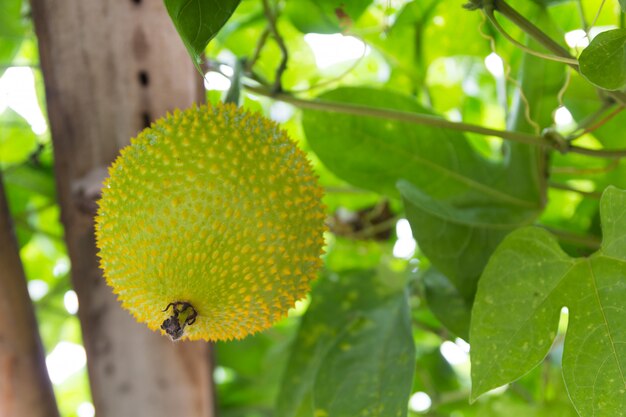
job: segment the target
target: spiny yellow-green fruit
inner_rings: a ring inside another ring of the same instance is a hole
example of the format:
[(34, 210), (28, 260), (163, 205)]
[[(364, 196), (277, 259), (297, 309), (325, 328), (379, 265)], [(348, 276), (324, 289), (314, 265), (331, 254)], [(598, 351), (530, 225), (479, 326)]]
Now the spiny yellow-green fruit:
[(152, 329), (165, 331), (173, 338), (224, 340), (243, 337), (266, 328), (285, 315), (297, 300), (305, 296), (321, 265), (324, 224), (324, 208), (321, 202), (322, 191), (305, 155), (275, 123), (258, 114), (248, 112), (231, 105), (208, 105), (175, 112), (156, 122), (133, 139), (109, 169), (110, 176), (104, 185), (96, 222), (96, 236), (104, 276), (126, 309)]

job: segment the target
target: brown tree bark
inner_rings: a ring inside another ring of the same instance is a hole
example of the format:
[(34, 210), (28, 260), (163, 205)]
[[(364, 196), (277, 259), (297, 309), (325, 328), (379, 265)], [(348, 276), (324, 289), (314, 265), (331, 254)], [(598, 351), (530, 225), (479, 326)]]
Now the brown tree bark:
[(18, 246), (14, 235), (8, 207), (5, 197), (1, 174), (0, 177), (0, 417), (24, 416), (35, 417), (58, 417), (59, 415), (45, 363), (44, 354), (34, 313), (27, 289), (26, 280), (19, 255)]
[(172, 343), (168, 338), (148, 330), (145, 325), (136, 323), (127, 312), (122, 310), (101, 274), (96, 256), (93, 220), (101, 182), (109, 165), (124, 145), (152, 120), (175, 108), (183, 108), (204, 98), (201, 80), (171, 23), (161, 0), (31, 0), (32, 11), (39, 44), (54, 151), (58, 191), (67, 244), (72, 266), (72, 280), (79, 299), (79, 313), (88, 360), (88, 369), (93, 399), (98, 417), (169, 417), (177, 415), (189, 417), (213, 416), (211, 368), (208, 345), (204, 343)]

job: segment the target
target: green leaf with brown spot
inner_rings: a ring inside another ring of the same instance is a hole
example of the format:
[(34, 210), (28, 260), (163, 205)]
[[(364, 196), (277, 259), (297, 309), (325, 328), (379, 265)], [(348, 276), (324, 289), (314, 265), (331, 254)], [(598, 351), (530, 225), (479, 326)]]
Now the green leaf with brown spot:
[(563, 355), (563, 372), (568, 391), (574, 405), (582, 417), (626, 417), (626, 210), (626, 192), (610, 186), (604, 193), (600, 205), (604, 238), (601, 249), (588, 258), (572, 258), (560, 249), (555, 237), (543, 229), (532, 227), (520, 229), (510, 234), (497, 249), (491, 258), (480, 281), (473, 309), (470, 330), (472, 370), (472, 400), (492, 389), (515, 380), (529, 371), (543, 360), (554, 341), (562, 307), (569, 307), (569, 319)]
[(389, 285), (380, 275), (372, 271), (358, 271), (341, 274), (329, 274), (319, 282), (313, 291), (311, 304), (303, 320), (293, 346), (277, 403), (276, 417), (309, 417), (313, 416), (342, 417), (406, 417), (414, 370), (415, 352), (410, 319), (407, 293), (404, 288)]

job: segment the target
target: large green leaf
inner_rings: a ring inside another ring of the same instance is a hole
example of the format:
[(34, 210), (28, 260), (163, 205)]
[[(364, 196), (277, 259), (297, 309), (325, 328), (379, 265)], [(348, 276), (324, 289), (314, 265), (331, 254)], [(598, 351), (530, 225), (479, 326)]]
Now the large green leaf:
[(579, 57), (580, 69), (581, 73), (592, 83), (599, 87), (609, 90), (618, 90), (626, 86), (626, 29), (614, 29), (598, 34), (584, 50)]
[[(356, 186), (397, 197), (396, 182), (404, 178), (429, 196), (451, 202), (509, 204), (527, 209), (536, 208), (538, 204), (524, 191), (503, 182), (504, 166), (487, 161), (476, 152), (462, 133), (442, 128), (419, 125), (380, 118), (358, 116), (315, 110), (305, 110), (303, 118), (303, 125), (308, 142), (313, 150), (329, 169), (341, 178)], [(323, 94), (319, 98), (324, 100), (350, 103), (424, 114), (432, 114), (410, 97), (388, 91), (366, 88), (343, 87)]]
[(373, 272), (354, 272), (341, 275), (331, 274), (318, 283), (312, 294), (312, 302), (303, 320), (287, 366), (277, 404), (277, 417), (349, 417), (366, 416), (371, 417), (406, 416), (414, 367), (415, 354), (410, 321), (407, 292), (402, 288), (390, 288)]
[[(469, 305), (472, 301), (477, 281), (492, 251), (509, 231), (532, 222), (539, 212), (540, 204), (536, 188), (526, 184), (531, 177), (521, 162), (511, 156), (506, 164), (496, 164), (481, 157), (462, 133), (450, 130), (374, 118), (335, 114), (317, 111), (304, 111), (303, 124), (310, 146), (330, 170), (343, 179), (357, 186), (393, 196), (397, 196), (396, 184), (404, 199), (408, 219), (420, 248), (436, 268), (448, 277)], [(377, 106), (411, 112), (431, 114), (409, 97), (394, 93), (365, 88), (341, 88), (325, 94), (320, 98), (367, 105), (375, 102)], [(505, 174), (513, 161), (525, 175), (510, 178)]]
[(235, 10), (240, 2), (240, 0), (164, 0), (168, 12), (178, 32), (196, 65), (201, 64), (201, 55), (209, 42), (217, 33), (228, 20)]
[(407, 181), (400, 181), (397, 186), (404, 198), (407, 217), (421, 248), (431, 261), (440, 270), (451, 280), (461, 295), (471, 304), (475, 291), (475, 285), (490, 255), (504, 237), (515, 228), (531, 224), (537, 215), (537, 211), (509, 205), (498, 205), (496, 201), (475, 206), (458, 207), (435, 199), (427, 195)]
[(470, 334), (472, 342), (472, 398), (521, 377), (544, 358), (554, 340), (562, 306), (569, 308), (569, 321), (563, 356), (563, 373), (571, 399), (581, 416), (612, 417), (626, 416), (626, 349), (626, 316), (624, 309), (626, 289), (626, 193), (611, 186), (604, 193), (601, 202), (601, 215), (604, 238), (601, 249), (588, 258), (572, 258), (562, 251), (554, 237), (546, 231), (535, 227), (521, 229), (510, 234), (493, 254), (480, 281), (473, 310)]

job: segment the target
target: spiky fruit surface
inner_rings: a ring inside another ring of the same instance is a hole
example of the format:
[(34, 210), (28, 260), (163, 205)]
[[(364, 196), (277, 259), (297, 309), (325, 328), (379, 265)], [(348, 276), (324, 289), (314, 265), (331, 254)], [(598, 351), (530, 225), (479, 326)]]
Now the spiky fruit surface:
[(324, 209), (321, 201), (322, 191), (306, 157), (275, 123), (257, 114), (247, 112), (230, 105), (196, 107), (169, 115), (142, 132), (121, 153), (110, 169), (110, 178), (105, 182), (96, 222), (96, 238), (105, 278), (125, 307), (140, 321), (157, 331), (171, 312), (163, 312), (169, 303), (186, 302), (192, 305), (198, 315), (194, 324), (185, 327), (183, 338), (213, 340), (240, 338), (266, 328), (285, 315), (298, 299), (304, 297), (321, 264), (324, 224)]

